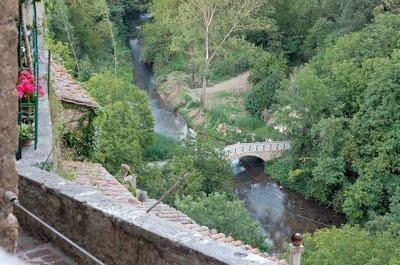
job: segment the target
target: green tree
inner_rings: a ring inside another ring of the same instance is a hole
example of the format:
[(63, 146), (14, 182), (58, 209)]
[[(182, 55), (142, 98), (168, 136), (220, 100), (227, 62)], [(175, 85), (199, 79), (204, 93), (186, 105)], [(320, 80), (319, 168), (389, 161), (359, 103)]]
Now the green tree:
[(180, 0), (160, 0), (158, 1), (153, 1), (149, 6), (149, 10), (154, 17), (154, 21), (143, 26), (142, 37), (143, 48), (144, 56), (146, 61), (155, 63), (156, 69), (162, 65), (169, 64), (172, 56), (177, 56), (179, 55), (171, 50), (171, 45), (172, 37), (176, 23), (176, 19), (178, 16), (178, 9), (180, 4)]
[(341, 0), (341, 11), (340, 22), (342, 30), (344, 33), (353, 32), (362, 29), (366, 24), (370, 23), (373, 18), (373, 14), (374, 8), (379, 5), (383, 4), (384, 0), (370, 0), (366, 1), (362, 0), (357, 0), (349, 1)]
[(311, 1), (307, 0), (283, 0), (279, 1), (270, 1), (275, 10), (273, 17), (275, 19), (281, 38), (281, 49), (283, 49), (287, 56), (291, 64), (298, 64), (305, 61), (306, 59), (303, 48), (303, 44), (307, 37), (309, 31), (315, 24), (318, 19), (323, 18), (334, 21), (340, 16), (340, 3), (336, 0)]
[(337, 38), (339, 34), (338, 32), (339, 26), (337, 22), (329, 20), (323, 17), (316, 21), (314, 25), (308, 32), (307, 36), (304, 41), (303, 46), (303, 52), (305, 60), (309, 60), (326, 46), (334, 42)]
[(250, 113), (261, 118), (264, 110), (270, 109), (271, 106), (276, 103), (276, 92), (280, 87), (282, 82), (286, 77), (286, 61), (282, 56), (266, 52), (262, 52), (254, 61), (249, 79), (252, 84), (251, 92), (248, 94), (246, 102), (246, 109), (250, 111)]
[(355, 115), (350, 124), (351, 135), (350, 139), (351, 143), (348, 152), (352, 154), (353, 166), (360, 176), (347, 194), (344, 209), (350, 219), (358, 222), (372, 219), (378, 215), (382, 215), (389, 212), (389, 203), (398, 186), (400, 186), (399, 176), (400, 160), (398, 156), (400, 152), (400, 126), (400, 93), (399, 76), (400, 70), (399, 66), (400, 50), (395, 49), (390, 59), (375, 59), (367, 61), (364, 67), (371, 72), (371, 77), (361, 102), (360, 111)]
[(275, 173), (274, 177), (305, 195), (333, 205), (345, 213), (351, 222), (362, 224), (390, 212), (390, 202), (399, 183), (399, 145), (399, 102), (398, 65), (399, 55), (398, 51), (400, 19), (397, 15), (386, 13), (376, 17), (373, 23), (360, 31), (343, 36), (323, 49), (306, 65), (293, 75), (290, 81), (283, 82), (282, 88), (277, 92), (278, 103), (276, 109), (277, 124), (286, 126), (292, 142), (292, 151), (286, 156), (278, 161), (290, 161), (290, 167), (279, 162), (272, 165), (270, 171)]
[(190, 196), (185, 197), (176, 201), (177, 208), (188, 215), (191, 218), (200, 224), (216, 230), (234, 238), (242, 241), (247, 244), (260, 248), (264, 251), (268, 250), (268, 245), (266, 244), (264, 236), (260, 232), (259, 224), (251, 218), (243, 202), (236, 199), (230, 199), (228, 195), (224, 193), (213, 193), (208, 196), (200, 197), (196, 199)]
[(105, 0), (91, 0), (87, 1), (70, 1), (68, 6), (69, 14), (68, 14), (70, 23), (73, 25), (75, 35), (82, 53), (88, 55), (92, 62), (97, 62), (103, 58), (112, 47), (112, 37), (109, 28), (109, 9)]
[[(109, 72), (99, 74), (95, 74), (85, 83), (85, 87), (94, 98), (98, 101), (100, 105), (105, 106), (111, 105), (120, 101), (126, 102), (126, 107), (136, 115), (137, 119), (136, 123), (127, 122), (126, 126), (129, 128), (133, 127), (140, 132), (138, 136), (139, 137), (140, 145), (143, 148), (153, 143), (154, 137), (153, 119), (149, 103), (147, 94), (136, 86), (128, 83), (122, 79)], [(115, 141), (120, 140), (117, 137)]]
[(373, 235), (358, 227), (352, 227), (347, 225), (340, 229), (336, 228), (319, 230), (313, 235), (307, 234), (304, 239), (305, 251), (302, 257), (302, 264), (309, 265), (315, 265), (319, 264), (330, 265), (378, 265), (383, 264), (392, 265), (396, 265), (400, 264), (400, 252), (397, 250), (400, 249), (400, 238), (388, 232), (380, 233)]
[[(181, 175), (186, 171), (190, 175), (176, 191), (176, 196), (189, 195), (196, 198), (202, 195), (203, 193), (208, 194), (221, 191), (227, 191), (233, 178), (233, 174), (229, 162), (221, 152), (217, 150), (215, 144), (202, 138), (198, 138), (195, 143), (187, 142), (185, 148), (179, 147), (175, 148), (172, 158), (163, 167), (149, 166), (139, 174), (138, 184), (149, 191), (150, 196), (158, 198), (176, 182)], [(170, 196), (167, 202), (173, 204), (174, 196)]]
[(252, 28), (261, 27), (267, 28), (268, 24), (255, 17), (257, 11), (263, 7), (267, 8), (263, 2), (259, 0), (240, 0), (236, 1), (220, 0), (209, 0), (205, 1), (195, 0), (181, 2), (176, 23), (176, 32), (173, 36), (172, 41), (172, 48), (178, 51), (188, 51), (193, 60), (200, 68), (202, 79), (201, 106), (201, 110), (204, 110), (204, 104), (208, 80), (210, 72), (210, 66), (217, 56), (226, 45), (227, 41), (244, 29), (251, 26)]
[(142, 158), (142, 149), (140, 143), (141, 134), (140, 129), (140, 123), (141, 117), (131, 107), (127, 101), (119, 101), (105, 106), (102, 113), (95, 119), (95, 125), (97, 128), (97, 149), (94, 155), (94, 159), (102, 164), (113, 174), (117, 173), (123, 163), (131, 165), (134, 170), (137, 170), (141, 164)]

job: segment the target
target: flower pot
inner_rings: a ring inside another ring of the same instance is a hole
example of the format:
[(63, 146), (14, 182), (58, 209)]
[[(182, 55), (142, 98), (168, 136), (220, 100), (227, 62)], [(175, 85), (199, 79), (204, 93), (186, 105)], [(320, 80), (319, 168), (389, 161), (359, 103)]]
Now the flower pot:
[(24, 105), (26, 106), (21, 106), (20, 109), (21, 112), (26, 113), (32, 113), (32, 115), (35, 111), (35, 105)]
[(32, 146), (34, 144), (34, 140), (32, 139), (22, 139), (21, 141), (21, 145), (24, 146)]

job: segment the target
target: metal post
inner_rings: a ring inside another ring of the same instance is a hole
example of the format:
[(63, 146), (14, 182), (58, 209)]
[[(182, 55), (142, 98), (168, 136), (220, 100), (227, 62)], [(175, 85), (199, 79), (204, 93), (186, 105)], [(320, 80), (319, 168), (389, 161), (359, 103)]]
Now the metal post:
[(39, 94), (38, 92), (39, 76), (38, 47), (38, 41), (37, 36), (38, 38), (37, 18), (36, 1), (34, 0), (33, 3), (33, 23), (32, 34), (33, 38), (34, 56), (34, 67), (35, 89), (34, 97), (35, 101), (35, 115), (34, 119), (35, 125), (34, 123), (35, 131), (34, 147), (35, 151), (37, 149), (38, 137), (38, 98)]
[(47, 84), (48, 98), (50, 94), (51, 84), (51, 52), (52, 51), (48, 50), (48, 57), (47, 74)]
[(290, 250), (289, 265), (300, 265), (301, 261), (301, 255), (304, 250), (304, 246), (302, 244), (303, 240), (303, 236), (299, 233), (296, 233), (292, 235), (291, 239), (292, 243), (290, 245)]
[(17, 70), (21, 71), (23, 65), (22, 60), (22, 40), (22, 5), (23, 4), (19, 3), (19, 11), (18, 28), (18, 67), (19, 69)]

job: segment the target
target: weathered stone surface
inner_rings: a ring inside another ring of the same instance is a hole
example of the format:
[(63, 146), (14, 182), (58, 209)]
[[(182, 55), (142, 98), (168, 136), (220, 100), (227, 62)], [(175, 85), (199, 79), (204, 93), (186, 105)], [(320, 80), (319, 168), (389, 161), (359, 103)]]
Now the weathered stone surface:
[(5, 207), (7, 203), (4, 198), (4, 194), (6, 190), (17, 192), (17, 176), (15, 168), (15, 154), (17, 147), (18, 132), (17, 129), (17, 96), (15, 92), (15, 86), (17, 78), (17, 29), (16, 25), (17, 13), (17, 0), (4, 0), (0, 2), (0, 58), (0, 111), (0, 207), (2, 211), (0, 218), (0, 246), (11, 252), (15, 251), (18, 234), (18, 227), (16, 219), (12, 214), (12, 207)]
[[(93, 189), (68, 182), (57, 176), (33, 167), (22, 164), (17, 167), (20, 175), (20, 202), (51, 225), (107, 264), (174, 265), (201, 264), (214, 265), (218, 264), (253, 265), (263, 264), (267, 265), (278, 264), (260, 256), (246, 252), (242, 249), (211, 238), (193, 234), (191, 230), (149, 214), (131, 204), (116, 201)], [(80, 256), (63, 241), (51, 234), (29, 218), (19, 213), (19, 218), (24, 227), (32, 229), (41, 235), (52, 240), (64, 251), (70, 255), (76, 255), (79, 264), (92, 264), (90, 261)]]

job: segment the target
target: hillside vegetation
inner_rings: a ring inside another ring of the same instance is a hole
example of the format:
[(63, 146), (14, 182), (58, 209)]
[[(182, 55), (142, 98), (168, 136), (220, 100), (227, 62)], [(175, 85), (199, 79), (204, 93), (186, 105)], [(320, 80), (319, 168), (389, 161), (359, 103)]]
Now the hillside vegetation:
[[(219, 93), (205, 98), (204, 118), (201, 123), (194, 122), (197, 131), (221, 142), (253, 140), (258, 131), (263, 131), (263, 138), (283, 137), (292, 140), (292, 150), (266, 166), (266, 172), (283, 185), (307, 197), (333, 207), (337, 211), (345, 214), (350, 224), (360, 226), (320, 231), (308, 239), (312, 253), (306, 254), (306, 264), (398, 264), (399, 258), (377, 253), (368, 255), (362, 245), (363, 237), (376, 247), (383, 240), (391, 250), (400, 249), (398, 228), (400, 220), (400, 63), (400, 1), (395, 0), (313, 1), (309, 0), (251, 1), (253, 11), (239, 16), (243, 21), (242, 27), (234, 28), (236, 21), (228, 12), (233, 12), (235, 6), (229, 6), (228, 1), (209, 1), (196, 5), (197, 1), (160, 0), (152, 3), (149, 8), (155, 20), (144, 26), (143, 35), (146, 60), (154, 63), (161, 93), (168, 85), (173, 92), (175, 87), (170, 75), (183, 76), (179, 81), (181, 86), (177, 107), (189, 121), (197, 119), (193, 110), (199, 108), (199, 99), (193, 96), (200, 89), (204, 89), (204, 80), (211, 85), (234, 77), (250, 69), (250, 91), (240, 93)], [(345, 248), (350, 241), (355, 259), (349, 257), (338, 258), (337, 249)], [(211, 10), (215, 10), (216, 22), (206, 23)], [(240, 130), (241, 114), (246, 121), (247, 130)], [(337, 237), (335, 245), (324, 242), (331, 236)], [(222, 45), (217, 41), (221, 34), (227, 37)], [(207, 53), (216, 55), (207, 65)], [(360, 240), (345, 241), (349, 235)], [(214, 41), (210, 46), (207, 39), (209, 34)], [(265, 125), (252, 126), (253, 120)], [(232, 29), (231, 34), (224, 35), (227, 29)], [(187, 17), (188, 8), (193, 18)], [(188, 29), (184, 26), (198, 24)], [(205, 24), (200, 20), (203, 14)]]

